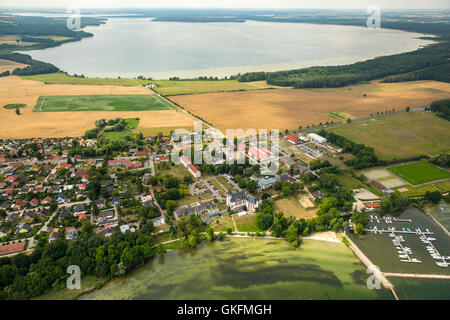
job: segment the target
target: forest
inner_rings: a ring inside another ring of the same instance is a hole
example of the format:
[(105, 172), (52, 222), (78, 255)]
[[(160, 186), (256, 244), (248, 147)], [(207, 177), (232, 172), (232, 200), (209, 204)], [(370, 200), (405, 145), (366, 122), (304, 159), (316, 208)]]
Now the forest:
[[(13, 36), (20, 36), (20, 41), (32, 43), (32, 45), (8, 44), (4, 44), (0, 45), (0, 54), (6, 54), (18, 50), (22, 51), (40, 49), (57, 46), (67, 42), (78, 41), (84, 38), (93, 36), (93, 34), (83, 31), (75, 31), (67, 28), (66, 20), (62, 19), (45, 17), (21, 16), (17, 16), (3, 15), (0, 24), (0, 36), (6, 35)], [(104, 23), (104, 20), (90, 17), (84, 17), (80, 20), (81, 28), (88, 26), (97, 26)], [(56, 41), (51, 38), (56, 36), (61, 37), (65, 37), (68, 39), (60, 39)]]
[(431, 103), (429, 109), (434, 112), (436, 112), (437, 116), (438, 116), (450, 121), (450, 99), (444, 99), (446, 100), (441, 100)]
[(31, 56), (19, 53), (11, 53), (7, 54), (0, 55), (0, 59), (3, 59), (17, 62), (29, 65), (23, 69), (17, 68), (12, 72), (12, 75), (30, 75), (39, 74), (54, 73), (59, 71), (59, 68), (58, 68), (52, 64), (32, 59)]

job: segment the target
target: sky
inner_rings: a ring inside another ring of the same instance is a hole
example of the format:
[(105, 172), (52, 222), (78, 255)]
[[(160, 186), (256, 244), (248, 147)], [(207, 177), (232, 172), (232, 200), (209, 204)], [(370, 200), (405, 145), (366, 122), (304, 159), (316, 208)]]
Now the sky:
[(450, 0), (342, 0), (0, 0), (0, 7), (22, 7), (63, 8), (73, 6), (78, 6), (81, 8), (142, 8), (146, 7), (153, 8), (257, 8), (276, 8), (337, 9), (365, 9), (371, 5), (376, 5), (383, 9), (450, 9)]

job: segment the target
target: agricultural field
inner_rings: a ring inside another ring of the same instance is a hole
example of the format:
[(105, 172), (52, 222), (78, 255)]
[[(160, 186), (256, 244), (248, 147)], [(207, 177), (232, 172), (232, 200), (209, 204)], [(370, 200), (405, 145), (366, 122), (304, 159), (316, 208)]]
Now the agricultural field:
[(112, 78), (86, 78), (74, 77), (61, 73), (55, 73), (51, 74), (47, 74), (26, 76), (22, 76), (23, 79), (39, 81), (49, 84), (69, 84), (92, 85), (104, 85), (127, 86), (142, 86), (153, 82), (159, 86), (153, 90), (164, 95), (177, 95), (194, 94), (216, 92), (251, 90), (260, 89), (277, 88), (279, 87), (268, 85), (265, 81), (247, 82), (239, 82), (236, 80), (216, 80), (212, 81), (202, 80), (148, 80), (125, 78), (116, 79)]
[(317, 209), (312, 201), (305, 195), (300, 195), (298, 196), (290, 196), (290, 197), (277, 200), (274, 203), (274, 213), (282, 212), (286, 217), (293, 216), (297, 219), (302, 219), (300, 218), (309, 219), (316, 217)]
[(151, 81), (145, 80), (134, 79), (120, 78), (121, 79), (113, 78), (85, 78), (75, 77), (69, 76), (63, 73), (53, 73), (49, 74), (44, 74), (25, 76), (21, 76), (22, 79), (29, 80), (44, 82), (46, 84), (62, 84), (85, 85), (97, 85), (120, 86), (136, 86), (148, 84)]
[(409, 107), (423, 106), (433, 101), (450, 97), (450, 84), (436, 81), (415, 81), (400, 83), (375, 83), (351, 86), (343, 88), (299, 89), (257, 90), (239, 92), (215, 93), (174, 96), (169, 99), (209, 122), (222, 131), (228, 129), (281, 129), (296, 129), (300, 126), (316, 125), (330, 121), (339, 122), (327, 113), (334, 111), (357, 118), (368, 116), (372, 113), (388, 111), (394, 109), (400, 110)]
[(21, 36), (13, 35), (3, 35), (1, 36), (0, 37), (0, 45), (6, 44), (7, 45), (29, 46), (35, 44), (34, 42), (27, 42), (21, 41)]
[(374, 148), (378, 157), (383, 160), (399, 159), (408, 158), (425, 154), (432, 156), (443, 153), (450, 152), (450, 123), (446, 120), (439, 117), (433, 114), (420, 111), (396, 114), (373, 120), (357, 122), (328, 129), (337, 134), (345, 137), (357, 143), (361, 143)]
[(212, 81), (196, 80), (182, 80), (176, 81), (162, 80), (160, 81), (152, 81), (160, 86), (154, 89), (157, 92), (164, 95), (178, 95), (195, 94), (216, 92), (239, 91), (243, 91), (259, 89), (278, 88), (267, 84), (266, 81), (246, 82), (240, 82), (236, 80), (216, 80)]
[(433, 181), (446, 179), (450, 178), (450, 173), (444, 170), (437, 167), (426, 161), (423, 161), (389, 168), (387, 169), (392, 172), (408, 182), (413, 185), (418, 185)]
[[(13, 71), (17, 68), (24, 68), (28, 65), (12, 61), (1, 59), (0, 60), (0, 73), (2, 73), (8, 71), (12, 72)], [(1, 45), (1, 40), (0, 43)]]
[(149, 94), (147, 95), (88, 95), (66, 96), (40, 96), (34, 108), (33, 112), (54, 112), (87, 111), (140, 111), (163, 110), (170, 109), (170, 104), (159, 96)]
[(136, 130), (166, 127), (193, 127), (193, 119), (183, 112), (174, 110), (128, 111), (102, 111), (80, 112), (31, 112), (40, 96), (52, 96), (63, 95), (67, 96), (82, 95), (149, 95), (150, 91), (144, 87), (115, 86), (105, 85), (48, 85), (41, 82), (27, 80), (14, 76), (0, 78), (0, 106), (18, 103), (25, 104), (29, 107), (21, 109), (21, 116), (16, 115), (14, 110), (8, 110), (0, 107), (0, 138), (16, 138), (81, 136), (88, 130), (95, 127), (95, 120), (102, 119), (129, 118), (140, 117), (140, 123)]

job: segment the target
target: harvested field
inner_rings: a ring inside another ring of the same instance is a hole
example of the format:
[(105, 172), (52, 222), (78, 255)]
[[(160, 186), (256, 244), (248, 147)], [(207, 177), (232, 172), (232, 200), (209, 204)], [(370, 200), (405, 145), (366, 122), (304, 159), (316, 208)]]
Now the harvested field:
[(301, 196), (300, 195), (298, 199), (292, 195), (291, 197), (278, 200), (274, 202), (274, 209), (275, 213), (282, 212), (286, 217), (293, 216), (297, 219), (303, 218), (306, 219), (310, 219), (315, 217), (317, 212), (317, 208), (314, 208), (314, 205), (310, 199), (306, 196)]
[(22, 115), (17, 116), (14, 111), (0, 108), (0, 138), (60, 137), (73, 136), (81, 136), (86, 130), (94, 128), (96, 119), (133, 118), (140, 117), (140, 128), (187, 126), (192, 126), (194, 120), (182, 112), (172, 110), (103, 112), (99, 111), (85, 112), (32, 112), (32, 108), (36, 103), (39, 96), (72, 95), (119, 94), (150, 94), (151, 92), (143, 87), (139, 87), (80, 85), (47, 85), (41, 82), (26, 80), (13, 76), (0, 78), (0, 106), (15, 103), (23, 103), (30, 107), (21, 109)]
[(24, 68), (28, 65), (12, 61), (1, 59), (0, 60), (0, 73), (2, 73), (8, 71), (12, 72), (13, 71), (17, 68)]
[(327, 113), (335, 111), (358, 118), (367, 116), (373, 113), (395, 109), (403, 109), (408, 106), (412, 107), (425, 105), (433, 101), (450, 97), (450, 84), (433, 81), (416, 81), (401, 83), (380, 83), (374, 82), (367, 84), (335, 89), (293, 89), (259, 90), (240, 92), (218, 93), (212, 93), (197, 95), (172, 96), (171, 99), (188, 110), (210, 122), (220, 130), (241, 128), (268, 129), (277, 128), (282, 130), (287, 129), (297, 129), (300, 125), (305, 126), (338, 120), (331, 118)]
[(278, 88), (267, 84), (266, 81), (244, 82), (240, 82), (237, 80), (216, 80), (212, 81), (196, 80), (191, 81), (187, 80), (174, 81), (166, 80), (161, 80), (159, 81), (154, 81), (160, 86), (154, 89), (157, 92), (161, 94), (168, 95), (194, 94), (216, 92), (239, 91), (273, 88)]

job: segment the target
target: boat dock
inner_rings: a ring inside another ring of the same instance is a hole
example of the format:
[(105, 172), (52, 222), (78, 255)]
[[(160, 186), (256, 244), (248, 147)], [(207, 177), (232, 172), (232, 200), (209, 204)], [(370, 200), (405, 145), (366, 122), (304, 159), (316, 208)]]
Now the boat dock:
[(394, 228), (388, 229), (379, 229), (376, 227), (371, 228), (373, 229), (367, 229), (366, 231), (372, 232), (375, 233), (400, 233), (407, 234), (426, 235), (430, 235), (434, 234), (434, 233), (430, 231), (426, 232), (411, 231), (401, 230), (395, 230)]
[(396, 300), (400, 300), (399, 299), (395, 291), (394, 285), (390, 282), (387, 278), (371, 261), (347, 235), (348, 234), (344, 233), (344, 237), (348, 240), (350, 249), (351, 249), (360, 260), (368, 269), (372, 271), (373, 275), (379, 280), (383, 287), (391, 291), (393, 295)]

